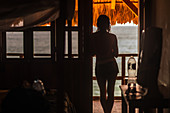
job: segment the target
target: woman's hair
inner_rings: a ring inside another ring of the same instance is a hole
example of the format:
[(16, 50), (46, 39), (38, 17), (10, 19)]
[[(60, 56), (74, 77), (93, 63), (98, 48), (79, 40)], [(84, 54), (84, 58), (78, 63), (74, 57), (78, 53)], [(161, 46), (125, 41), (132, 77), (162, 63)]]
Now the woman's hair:
[(108, 16), (104, 15), (100, 15), (97, 20), (97, 24), (98, 30), (102, 30), (100, 29), (110, 31), (110, 21)]

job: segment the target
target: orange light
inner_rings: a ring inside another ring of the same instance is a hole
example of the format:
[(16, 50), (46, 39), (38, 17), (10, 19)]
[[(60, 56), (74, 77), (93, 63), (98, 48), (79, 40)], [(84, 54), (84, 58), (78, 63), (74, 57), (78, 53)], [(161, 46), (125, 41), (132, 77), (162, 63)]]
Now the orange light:
[(115, 9), (116, 1), (117, 0), (111, 0), (111, 9)]
[(75, 0), (75, 11), (78, 11), (78, 0)]
[[(98, 16), (103, 14), (108, 16), (109, 17), (111, 21), (111, 25), (115, 25), (117, 23), (123, 24), (129, 22), (130, 24), (132, 20), (134, 22), (132, 23), (138, 24), (138, 18), (127, 6), (122, 0), (109, 0), (111, 1), (107, 0), (93, 0), (93, 25), (96, 26)], [(136, 3), (133, 5), (138, 6), (138, 3)], [(138, 2), (138, 0), (134, 0), (136, 1)]]
[[(103, 14), (107, 15), (110, 19), (111, 21), (111, 25), (116, 25), (114, 24), (119, 23), (124, 24), (128, 22), (131, 23), (132, 20), (134, 24), (138, 24), (138, 16), (136, 16), (122, 0), (93, 0), (93, 25), (96, 26), (97, 20), (97, 19), (99, 16), (99, 15)], [(75, 11), (74, 16), (72, 20), (72, 26), (77, 26), (78, 24), (78, 0), (75, 0)], [(138, 0), (132, 0), (137, 2), (133, 3), (137, 8), (138, 6)]]
[(41, 25), (39, 25), (43, 27), (44, 26), (51, 26), (51, 22)]

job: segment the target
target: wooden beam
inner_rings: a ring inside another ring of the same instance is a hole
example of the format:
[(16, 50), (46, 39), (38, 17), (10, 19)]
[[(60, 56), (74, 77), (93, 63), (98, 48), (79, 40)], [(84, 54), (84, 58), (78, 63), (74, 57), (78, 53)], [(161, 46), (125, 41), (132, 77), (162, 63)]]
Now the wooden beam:
[(122, 0), (132, 11), (137, 17), (138, 15), (138, 8), (129, 0)]
[[(93, 4), (104, 4), (111, 3), (111, 1), (107, 1), (101, 2), (102, 1), (98, 2), (93, 2)], [(116, 3), (124, 3), (121, 1), (116, 1)], [(138, 1), (130, 1), (133, 3), (138, 3)]]

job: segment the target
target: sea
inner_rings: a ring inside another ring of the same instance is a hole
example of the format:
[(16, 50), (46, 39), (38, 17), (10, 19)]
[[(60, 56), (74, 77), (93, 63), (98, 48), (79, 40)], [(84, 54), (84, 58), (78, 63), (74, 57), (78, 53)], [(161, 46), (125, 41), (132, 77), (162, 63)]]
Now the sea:
[[(138, 26), (136, 25), (114, 25), (116, 26), (111, 26), (110, 34), (111, 33), (116, 34), (118, 41), (119, 54), (137, 54), (138, 52)], [(50, 32), (48, 31), (36, 31), (34, 32), (33, 33), (33, 50), (34, 48), (33, 52), (36, 54), (37, 53), (51, 54), (51, 49), (50, 44), (51, 46)], [(6, 45), (7, 49), (7, 53), (19, 53), (23, 54), (24, 52), (24, 46), (23, 40), (24, 40), (23, 36), (24, 36), (23, 32), (7, 32), (6, 34), (7, 38)], [(78, 53), (78, 32), (72, 32), (73, 40), (72, 45), (74, 46), (72, 47), (73, 53)], [(100, 94), (99, 88), (96, 80), (93, 80), (93, 96), (99, 96)], [(119, 85), (121, 85), (121, 80), (116, 80), (115, 86), (115, 90), (114, 95), (117, 96), (121, 96), (121, 91), (120, 93)], [(120, 74), (119, 72), (118, 76), (121, 76), (121, 59), (119, 56), (116, 60), (118, 64)], [(95, 76), (95, 57), (93, 57), (93, 76)], [(67, 31), (66, 34), (66, 46), (65, 53), (67, 53), (68, 52), (67, 47), (68, 49), (67, 42)], [(98, 29), (95, 27), (93, 27), (93, 32), (94, 32)], [(135, 58), (137, 62), (137, 57), (135, 57)], [(127, 57), (126, 61), (126, 63), (128, 59)]]

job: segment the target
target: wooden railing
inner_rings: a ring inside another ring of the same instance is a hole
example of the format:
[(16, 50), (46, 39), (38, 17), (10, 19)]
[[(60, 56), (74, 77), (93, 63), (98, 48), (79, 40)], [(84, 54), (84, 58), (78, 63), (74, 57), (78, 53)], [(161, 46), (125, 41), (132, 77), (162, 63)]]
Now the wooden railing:
[[(117, 76), (116, 80), (121, 80), (122, 82), (121, 81), (122, 85), (124, 85), (126, 84), (126, 79), (127, 81), (128, 76), (125, 75), (127, 75), (126, 72), (126, 57), (128, 57), (132, 56), (136, 57), (139, 55), (137, 54), (119, 54), (118, 57), (121, 57), (121, 69), (119, 70), (121, 73), (121, 75), (119, 76)], [(15, 56), (16, 58), (16, 56), (21, 59), (24, 58), (24, 54), (14, 53), (8, 53), (5, 55), (10, 56)], [(44, 56), (48, 57), (52, 55), (50, 54), (32, 54), (35, 56)], [(93, 99), (99, 99), (99, 96), (93, 96)], [(94, 76), (91, 78), (94, 80), (96, 80), (96, 77)], [(115, 97), (116, 99), (120, 99), (120, 97)]]
[[(121, 81), (122, 85), (125, 85), (127, 80), (128, 76), (125, 75), (127, 75), (126, 72), (126, 57), (130, 57), (131, 56), (136, 57), (139, 55), (137, 54), (119, 54), (118, 57), (121, 57), (121, 69), (118, 71), (121, 71), (121, 75), (119, 76), (117, 76), (116, 80), (121, 80), (122, 82)], [(99, 99), (99, 96), (93, 96), (93, 99)], [(96, 78), (97, 77), (93, 76), (93, 80), (96, 80)], [(115, 97), (115, 99), (119, 99), (122, 97)]]

